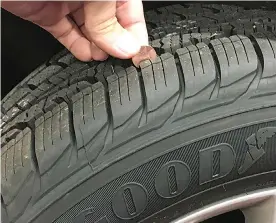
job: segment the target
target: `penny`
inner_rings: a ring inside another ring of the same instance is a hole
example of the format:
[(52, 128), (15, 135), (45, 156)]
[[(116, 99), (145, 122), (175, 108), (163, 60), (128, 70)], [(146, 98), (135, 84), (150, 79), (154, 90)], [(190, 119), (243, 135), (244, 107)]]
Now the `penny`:
[(133, 64), (138, 68), (140, 65), (140, 63), (146, 60), (153, 60), (155, 59), (157, 55), (153, 47), (149, 46), (142, 46), (140, 50), (132, 59)]

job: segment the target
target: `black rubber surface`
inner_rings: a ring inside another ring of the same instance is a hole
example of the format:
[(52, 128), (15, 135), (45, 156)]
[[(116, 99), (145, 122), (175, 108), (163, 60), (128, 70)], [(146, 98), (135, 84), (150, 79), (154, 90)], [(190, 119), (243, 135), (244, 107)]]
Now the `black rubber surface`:
[(140, 69), (134, 68), (130, 62), (110, 58), (107, 62), (81, 63), (65, 50), (32, 73), (2, 100), (2, 169), (2, 222), (26, 223), (31, 222), (72, 222), (76, 223), (97, 222), (167, 222), (189, 212), (225, 198), (259, 189), (276, 186), (276, 11), (254, 10), (225, 5), (178, 4), (148, 12), (146, 16), (152, 45), (160, 56), (154, 61), (144, 61)]

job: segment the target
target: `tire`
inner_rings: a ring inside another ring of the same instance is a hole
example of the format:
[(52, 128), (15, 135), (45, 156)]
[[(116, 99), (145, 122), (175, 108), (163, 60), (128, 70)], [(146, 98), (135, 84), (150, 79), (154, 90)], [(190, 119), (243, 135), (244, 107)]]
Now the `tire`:
[(2, 186), (1, 199), (3, 223), (34, 223), (134, 222), (168, 222), (212, 203), (237, 195), (276, 186), (276, 12), (263, 9), (253, 10), (240, 7), (219, 5), (183, 4), (157, 9), (146, 13), (151, 43), (159, 55), (155, 61), (144, 61), (139, 69), (134, 68), (130, 62), (111, 58), (104, 62), (81, 63), (65, 50), (34, 71), (2, 100), (2, 127), (1, 156)]

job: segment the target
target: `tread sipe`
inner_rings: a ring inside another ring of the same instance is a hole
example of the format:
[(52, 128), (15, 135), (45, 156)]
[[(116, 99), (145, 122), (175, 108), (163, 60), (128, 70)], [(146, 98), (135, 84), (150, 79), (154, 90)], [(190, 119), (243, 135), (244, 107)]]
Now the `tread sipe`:
[[(2, 189), (1, 198), (3, 223), (39, 222), (73, 222), (71, 214), (61, 215), (70, 208), (61, 206), (46, 220), (47, 209), (63, 196), (69, 196), (70, 192), (89, 177), (96, 177), (106, 168), (147, 146), (178, 133), (219, 119), (262, 109), (276, 109), (276, 12), (263, 9), (253, 10), (238, 7), (221, 5), (179, 5), (179, 4), (151, 11), (146, 13), (151, 45), (156, 49), (158, 56), (155, 61), (144, 61), (138, 70), (130, 62), (111, 58), (104, 62), (81, 63), (65, 50), (34, 71), (3, 99), (1, 125), (2, 133), (1, 148)], [(131, 195), (126, 194), (128, 204), (133, 213), (144, 211), (133, 207)], [(275, 122), (271, 122), (268, 126), (272, 138), (275, 138)], [(132, 188), (143, 197), (142, 187), (133, 184)], [(117, 218), (123, 219), (124, 213), (117, 210)], [(276, 164), (274, 159), (270, 163), (272, 171)], [(99, 192), (97, 200), (106, 194)], [(72, 212), (75, 218), (78, 212), (74, 209)], [(251, 132), (257, 132), (258, 128), (253, 127)], [(108, 184), (108, 190), (112, 190), (112, 185)], [(147, 210), (148, 216), (154, 213)], [(112, 219), (110, 223), (120, 221)], [(247, 167), (239, 171), (245, 172)], [(73, 206), (72, 200), (67, 201)], [(179, 164), (180, 169), (185, 167)], [(104, 220), (96, 222), (109, 222)]]

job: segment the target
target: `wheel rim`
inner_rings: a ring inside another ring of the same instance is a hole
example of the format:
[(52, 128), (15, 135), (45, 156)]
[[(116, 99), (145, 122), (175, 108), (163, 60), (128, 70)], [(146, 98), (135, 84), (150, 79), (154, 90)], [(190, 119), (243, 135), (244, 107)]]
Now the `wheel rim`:
[(225, 200), (219, 202), (208, 206), (203, 209), (194, 212), (188, 215), (179, 218), (172, 223), (199, 223), (203, 221), (216, 216), (233, 210), (240, 209), (243, 213), (245, 217), (245, 223), (276, 223), (276, 187), (269, 189), (245, 194)]

